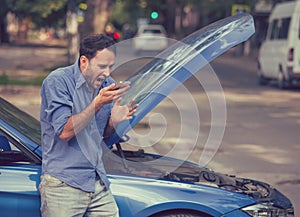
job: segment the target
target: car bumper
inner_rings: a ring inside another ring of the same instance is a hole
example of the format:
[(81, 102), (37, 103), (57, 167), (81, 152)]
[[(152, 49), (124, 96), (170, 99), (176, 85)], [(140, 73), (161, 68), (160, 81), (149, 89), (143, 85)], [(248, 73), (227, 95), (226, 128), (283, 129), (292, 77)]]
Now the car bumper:
[(168, 47), (168, 42), (166, 38), (138, 38), (133, 41), (133, 46), (134, 50), (155, 51), (153, 50), (162, 50)]

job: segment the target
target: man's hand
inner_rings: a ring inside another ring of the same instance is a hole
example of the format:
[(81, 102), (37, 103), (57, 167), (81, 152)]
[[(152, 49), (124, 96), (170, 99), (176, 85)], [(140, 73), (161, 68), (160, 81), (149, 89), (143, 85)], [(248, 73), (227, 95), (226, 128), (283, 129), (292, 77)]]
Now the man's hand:
[(124, 95), (127, 90), (130, 87), (129, 84), (124, 85), (120, 88), (118, 89), (114, 89), (116, 88), (116, 84), (112, 84), (108, 86), (102, 89), (101, 89), (99, 93), (95, 99), (95, 109), (97, 110), (101, 108), (104, 104), (107, 104), (119, 99), (122, 95)]
[(117, 125), (119, 123), (123, 121), (132, 119), (132, 116), (136, 111), (137, 106), (138, 108), (138, 104), (131, 105), (133, 104), (133, 100), (132, 100), (128, 103), (124, 105), (120, 105), (122, 98), (118, 98), (114, 104), (111, 114), (111, 118), (110, 122), (111, 126), (115, 128)]

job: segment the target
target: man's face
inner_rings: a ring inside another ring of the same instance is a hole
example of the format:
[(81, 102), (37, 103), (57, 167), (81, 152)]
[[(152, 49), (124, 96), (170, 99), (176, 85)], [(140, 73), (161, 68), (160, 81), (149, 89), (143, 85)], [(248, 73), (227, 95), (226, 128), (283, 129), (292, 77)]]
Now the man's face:
[(98, 89), (102, 84), (106, 78), (110, 75), (112, 66), (115, 62), (115, 56), (114, 52), (107, 49), (103, 49), (103, 50), (97, 52), (96, 56), (90, 60), (88, 60), (85, 56), (81, 56), (80, 59), (80, 68), (89, 86), (94, 89)]

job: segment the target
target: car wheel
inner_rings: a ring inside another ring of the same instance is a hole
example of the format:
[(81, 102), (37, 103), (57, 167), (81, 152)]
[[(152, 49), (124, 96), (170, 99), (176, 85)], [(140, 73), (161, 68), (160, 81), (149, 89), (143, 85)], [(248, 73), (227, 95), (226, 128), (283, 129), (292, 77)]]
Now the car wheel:
[(258, 72), (258, 81), (259, 85), (265, 85), (269, 82), (268, 81), (263, 75), (261, 72)]
[(286, 89), (288, 86), (287, 81), (286, 81), (282, 72), (279, 72), (277, 78), (277, 82), (279, 90), (280, 89)]
[(211, 217), (210, 215), (198, 213), (197, 212), (182, 210), (175, 210), (173, 211), (168, 211), (161, 213), (156, 214), (150, 217)]
[(264, 76), (260, 67), (260, 65), (258, 62), (258, 69), (257, 73), (258, 77), (258, 84), (261, 85), (265, 85), (269, 82), (268, 81)]

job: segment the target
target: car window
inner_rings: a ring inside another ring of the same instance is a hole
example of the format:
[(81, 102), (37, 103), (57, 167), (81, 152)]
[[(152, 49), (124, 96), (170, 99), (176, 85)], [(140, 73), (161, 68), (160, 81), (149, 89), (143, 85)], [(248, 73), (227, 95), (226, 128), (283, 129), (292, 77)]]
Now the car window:
[(0, 98), (0, 115), (1, 119), (9, 125), (13, 127), (20, 132), (33, 141), (37, 144), (40, 144), (41, 138), (40, 122), (36, 119), (28, 114), (22, 111), (13, 105)]
[(157, 34), (161, 34), (162, 33), (160, 29), (144, 29), (143, 33), (148, 33)]
[(288, 18), (276, 19), (272, 21), (271, 26), (271, 33), (270, 38), (271, 40), (278, 39), (287, 39), (288, 37), (288, 32), (290, 24), (291, 17)]
[(298, 31), (298, 37), (300, 40), (300, 18), (299, 20), (298, 24), (299, 22)]
[(273, 20), (271, 24), (270, 23), (271, 28), (270, 26), (271, 30), (270, 37), (271, 40), (276, 38), (277, 34), (277, 30), (279, 29), (276, 28), (277, 22), (279, 20)]
[(9, 137), (1, 133), (0, 134), (0, 165), (5, 165), (9, 163), (20, 162), (27, 163), (31, 163), (32, 161), (18, 148), (13, 144), (12, 140), (9, 140)]
[(287, 39), (288, 37), (288, 32), (290, 24), (290, 22), (291, 18), (284, 18), (280, 20), (280, 25), (278, 33), (278, 39)]

